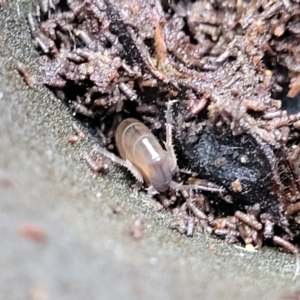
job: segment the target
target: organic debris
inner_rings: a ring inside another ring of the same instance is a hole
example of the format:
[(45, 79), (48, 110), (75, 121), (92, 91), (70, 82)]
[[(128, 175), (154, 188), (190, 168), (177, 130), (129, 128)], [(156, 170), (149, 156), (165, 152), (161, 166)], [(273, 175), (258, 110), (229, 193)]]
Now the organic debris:
[(81, 118), (97, 129), (100, 145), (115, 153), (114, 132), (119, 122), (128, 117), (137, 118), (149, 127), (160, 141), (164, 141), (165, 123), (164, 112), (166, 102), (173, 99), (179, 100), (173, 111), (175, 137), (174, 141), (180, 167), (186, 166), (199, 176), (190, 178), (186, 173), (176, 180), (195, 182), (199, 178), (208, 180), (224, 187), (227, 192), (219, 195), (203, 192), (195, 192), (176, 194), (171, 190), (156, 197), (164, 207), (174, 213), (173, 227), (190, 236), (197, 230), (204, 230), (222, 237), (230, 243), (241, 241), (256, 248), (267, 242), (282, 246), (292, 253), (297, 251), (292, 246), (298, 243), (300, 231), (299, 179), (300, 171), (300, 104), (299, 100), (300, 84), (300, 6), (298, 0), (272, 1), (260, 0), (256, 1), (206, 0), (201, 1), (91, 0), (82, 1), (76, 0), (34, 0), (34, 11), (28, 18), (34, 42), (40, 53), (39, 65), (44, 76), (44, 83)]

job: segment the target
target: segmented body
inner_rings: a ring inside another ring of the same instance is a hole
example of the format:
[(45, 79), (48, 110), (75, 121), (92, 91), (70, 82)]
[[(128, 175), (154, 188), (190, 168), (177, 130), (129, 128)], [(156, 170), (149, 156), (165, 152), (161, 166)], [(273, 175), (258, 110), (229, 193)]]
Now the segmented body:
[(120, 123), (116, 131), (115, 140), (120, 156), (125, 160), (127, 160), (139, 170), (147, 184), (153, 186), (157, 191), (162, 192), (166, 191), (169, 187), (172, 179), (172, 173), (171, 166), (168, 154), (162, 147), (156, 138), (146, 126), (137, 119), (129, 118)]

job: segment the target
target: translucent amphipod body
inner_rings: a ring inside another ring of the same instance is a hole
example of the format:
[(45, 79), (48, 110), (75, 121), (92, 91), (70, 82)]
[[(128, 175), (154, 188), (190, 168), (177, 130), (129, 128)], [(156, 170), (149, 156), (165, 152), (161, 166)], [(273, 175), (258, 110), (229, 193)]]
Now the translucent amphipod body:
[(147, 184), (154, 187), (156, 191), (163, 192), (169, 189), (172, 178), (172, 163), (168, 154), (161, 146), (157, 139), (147, 127), (137, 119), (129, 118), (121, 122), (116, 131), (115, 140), (120, 155), (123, 159), (132, 163), (141, 174)]
[(115, 139), (119, 154), (121, 158), (110, 152), (104, 148), (98, 146), (95, 150), (122, 166), (126, 167), (140, 182), (146, 182), (148, 185), (148, 194), (155, 194), (159, 192), (163, 192), (171, 188), (177, 191), (182, 190), (198, 189), (206, 191), (224, 193), (224, 188), (207, 181), (199, 179), (197, 184), (183, 185), (172, 180), (172, 176), (174, 172), (179, 171), (177, 165), (177, 161), (172, 141), (171, 106), (175, 101), (169, 101), (167, 105), (166, 120), (166, 134), (165, 151), (161, 146), (157, 139), (147, 127), (143, 123), (138, 120), (133, 118), (129, 118), (122, 121), (117, 128), (115, 135)]

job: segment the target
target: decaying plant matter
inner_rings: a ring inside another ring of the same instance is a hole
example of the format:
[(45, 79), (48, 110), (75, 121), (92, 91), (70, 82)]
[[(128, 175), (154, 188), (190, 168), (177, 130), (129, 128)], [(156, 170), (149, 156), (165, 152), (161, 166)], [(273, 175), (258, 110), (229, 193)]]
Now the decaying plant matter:
[[(29, 15), (28, 20), (34, 41), (41, 54), (39, 64), (44, 76), (44, 83), (75, 112), (97, 129), (100, 145), (115, 152), (114, 133), (117, 126), (124, 118), (134, 117), (146, 124), (161, 142), (164, 138), (164, 112), (166, 102), (173, 99), (179, 100), (174, 108), (174, 143), (180, 163), (198, 174), (200, 178), (214, 182), (227, 190), (223, 195), (182, 191), (180, 195), (171, 190), (157, 196), (162, 205), (174, 213), (173, 227), (190, 236), (198, 230), (214, 233), (231, 243), (240, 242), (260, 248), (265, 241), (281, 246), (295, 254), (300, 232), (300, 196), (299, 192), (300, 160), (300, 144), (299, 140), (300, 116), (299, 94), (300, 90), (300, 6), (298, 0), (267, 1), (233, 1), (205, 0), (201, 1), (115, 0), (35, 0), (33, 13)], [(197, 185), (197, 177), (182, 173), (177, 179)]]

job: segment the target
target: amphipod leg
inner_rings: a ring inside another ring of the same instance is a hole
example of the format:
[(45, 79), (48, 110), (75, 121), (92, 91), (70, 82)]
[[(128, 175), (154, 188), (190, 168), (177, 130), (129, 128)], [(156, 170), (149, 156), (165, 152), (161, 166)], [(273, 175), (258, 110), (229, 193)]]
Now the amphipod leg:
[(171, 110), (172, 104), (178, 101), (179, 100), (171, 100), (173, 101), (168, 101), (167, 105), (166, 116), (165, 114), (166, 120), (166, 138), (165, 147), (169, 157), (170, 165), (172, 172), (176, 170), (177, 166), (177, 160), (173, 144), (172, 131), (172, 126), (173, 128), (172, 121), (172, 117)]
[(147, 188), (146, 188), (148, 195), (154, 196), (155, 195), (160, 193), (151, 185), (152, 186), (150, 186)]
[(212, 192), (224, 193), (225, 191), (225, 189), (224, 188), (217, 185), (209, 182), (202, 185), (183, 185), (174, 181), (171, 181), (169, 185), (171, 186), (169, 187), (177, 191), (180, 190), (200, 190)]
[(142, 182), (144, 181), (142, 176), (141, 174), (135, 166), (133, 166), (131, 162), (127, 160), (124, 160), (120, 158), (111, 152), (99, 146), (95, 146), (94, 150), (112, 160), (114, 162), (128, 169), (138, 181)]
[(191, 175), (193, 177), (197, 177), (199, 174), (190, 170), (186, 168), (184, 169), (178, 169), (179, 172), (184, 174)]

